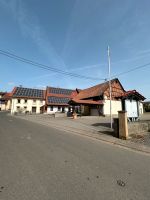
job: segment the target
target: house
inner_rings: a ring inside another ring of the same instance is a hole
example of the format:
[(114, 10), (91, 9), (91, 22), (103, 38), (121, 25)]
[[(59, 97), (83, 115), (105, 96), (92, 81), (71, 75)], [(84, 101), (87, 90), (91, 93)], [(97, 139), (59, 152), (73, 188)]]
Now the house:
[[(76, 107), (76, 106), (80, 107), (80, 111), (82, 115), (104, 115), (102, 116), (110, 115), (110, 94), (109, 89), (110, 89), (109, 85), (109, 81), (103, 83), (83, 90), (79, 90), (77, 95), (72, 99), (71, 99), (69, 103), (73, 106)], [(143, 112), (140, 110), (140, 106), (142, 106), (140, 102), (145, 98), (137, 92), (130, 92), (125, 91), (125, 90), (120, 82), (116, 77), (115, 79), (111, 80), (112, 100), (111, 102), (112, 112), (113, 115), (117, 115), (119, 111), (123, 109), (127, 109), (129, 113), (129, 107), (132, 105), (128, 106), (126, 105), (130, 105), (126, 103), (123, 104), (123, 102), (128, 102), (128, 101), (132, 102), (138, 111), (136, 111), (138, 114)], [(126, 106), (122, 106), (125, 104)]]
[(150, 112), (150, 101), (147, 101), (143, 102), (143, 108), (144, 112)]
[(20, 113), (35, 113), (37, 114), (43, 112), (44, 107), (45, 103), (45, 92), (44, 90), (36, 89), (27, 88), (19, 87), (15, 87), (12, 92), (12, 99), (11, 110), (11, 114)]
[(61, 88), (51, 87), (47, 87), (46, 90), (46, 97), (45, 108), (45, 112), (48, 114), (52, 114), (58, 112), (66, 112), (71, 111), (71, 106), (69, 105), (69, 101), (75, 96), (77, 95), (77, 91), (75, 90)]
[(135, 90), (129, 90), (131, 91), (127, 91), (121, 96), (122, 102), (122, 110), (126, 110), (127, 111), (127, 115), (128, 119), (133, 118), (138, 118), (142, 113), (143, 115), (143, 102), (141, 102), (145, 100), (145, 97), (140, 94), (140, 93)]
[(4, 92), (0, 92), (0, 111), (6, 111), (11, 109), (11, 93)]
[(5, 110), (5, 101), (4, 96), (6, 93), (7, 92), (0, 92), (0, 111)]
[[(25, 113), (43, 113), (52, 114), (58, 112), (70, 113), (74, 112), (80, 113), (82, 115), (87, 115), (98, 116), (100, 115), (105, 116), (110, 115), (110, 90), (109, 81), (105, 82), (97, 85), (86, 89), (80, 90), (78, 89), (74, 90), (61, 88), (51, 87), (47, 87), (45, 91), (43, 90), (27, 88), (19, 87), (15, 87), (10, 95), (12, 99), (11, 102), (11, 114), (18, 112)], [(112, 97), (111, 101), (112, 115), (118, 115), (118, 111), (122, 110), (126, 110), (128, 118), (138, 118), (143, 112), (143, 106), (142, 102), (145, 98), (140, 93), (135, 90), (126, 91), (123, 87), (119, 80), (116, 78), (111, 80), (111, 91)]]

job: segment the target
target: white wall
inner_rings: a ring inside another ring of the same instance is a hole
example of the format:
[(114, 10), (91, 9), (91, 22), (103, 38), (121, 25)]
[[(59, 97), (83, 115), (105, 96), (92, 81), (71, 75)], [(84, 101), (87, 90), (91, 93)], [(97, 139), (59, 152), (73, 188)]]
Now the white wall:
[[(112, 115), (117, 115), (118, 113), (118, 111), (122, 110), (122, 105), (121, 100), (116, 101), (114, 100), (111, 101), (112, 107)], [(106, 115), (110, 115), (110, 100), (105, 100), (103, 110), (103, 114)]]
[[(62, 107), (60, 105), (60, 110), (58, 111), (58, 106), (53, 106), (53, 111), (51, 111), (51, 106), (47, 106), (47, 114), (52, 114), (56, 112), (63, 112), (62, 111)], [(67, 112), (68, 112), (68, 107), (64, 107), (64, 111)]]
[[(36, 113), (40, 113), (40, 106), (41, 108), (44, 104), (45, 106), (45, 101), (43, 100), (35, 99), (35, 103), (33, 100), (34, 99), (27, 99), (27, 103), (25, 103), (25, 99), (20, 99), (20, 103), (18, 103), (18, 99), (17, 98), (13, 98), (12, 101), (11, 110), (11, 114), (16, 113), (14, 112), (18, 112), (17, 106), (18, 107), (20, 107), (20, 109), (24, 114), (26, 110), (27, 111), (31, 113), (32, 113), (32, 107), (36, 107)], [(25, 106), (26, 108), (26, 109), (24, 108)]]

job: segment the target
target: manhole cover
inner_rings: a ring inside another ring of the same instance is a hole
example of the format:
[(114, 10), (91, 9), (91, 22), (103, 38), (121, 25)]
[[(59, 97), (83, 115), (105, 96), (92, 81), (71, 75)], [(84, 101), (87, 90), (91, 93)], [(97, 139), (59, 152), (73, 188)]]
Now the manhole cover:
[(117, 180), (117, 184), (122, 187), (126, 187), (124, 186), (126, 185), (124, 181), (120, 180)]

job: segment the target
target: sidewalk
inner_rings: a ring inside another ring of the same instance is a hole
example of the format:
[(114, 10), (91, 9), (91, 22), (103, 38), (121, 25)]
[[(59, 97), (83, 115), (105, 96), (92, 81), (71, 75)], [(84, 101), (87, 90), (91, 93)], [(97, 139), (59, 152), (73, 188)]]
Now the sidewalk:
[(129, 148), (138, 151), (145, 153), (150, 153), (150, 147), (146, 146), (142, 144), (133, 142), (129, 140), (122, 140), (114, 137), (113, 138), (111, 129), (108, 126), (108, 121), (109, 119), (101, 117), (92, 117), (94, 118), (86, 117), (79, 117), (76, 121), (71, 118), (54, 118), (48, 115), (17, 115), (19, 116), (15, 116), (15, 117), (27, 120), (32, 122), (37, 123), (48, 126), (71, 133), (77, 134), (95, 139), (97, 139), (111, 144), (120, 146), (125, 148)]

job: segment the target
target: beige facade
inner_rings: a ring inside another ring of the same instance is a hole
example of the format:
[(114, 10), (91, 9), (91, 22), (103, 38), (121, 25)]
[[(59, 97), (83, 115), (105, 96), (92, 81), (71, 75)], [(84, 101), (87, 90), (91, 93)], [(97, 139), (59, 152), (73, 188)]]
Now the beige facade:
[(14, 98), (12, 99), (11, 110), (11, 114), (20, 113), (35, 113), (37, 114), (41, 112), (41, 107), (45, 105), (45, 101), (44, 100), (36, 99), (24, 99)]
[(10, 99), (6, 99), (5, 100), (4, 95), (0, 95), (0, 111), (6, 111), (11, 109), (11, 99), (9, 98)]
[[(113, 100), (111, 101), (112, 115), (118, 115), (118, 111), (121, 111), (122, 109), (122, 104), (121, 100)], [(110, 100), (105, 100), (104, 103), (103, 110), (103, 114), (106, 115), (110, 115)]]

